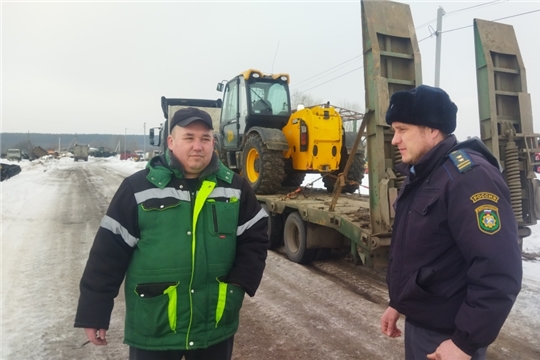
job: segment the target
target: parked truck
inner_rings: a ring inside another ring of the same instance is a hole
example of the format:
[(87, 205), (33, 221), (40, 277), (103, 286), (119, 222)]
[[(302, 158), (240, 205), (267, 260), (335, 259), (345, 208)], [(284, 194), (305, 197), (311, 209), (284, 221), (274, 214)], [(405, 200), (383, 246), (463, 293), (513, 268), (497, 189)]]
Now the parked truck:
[(8, 149), (6, 155), (6, 159), (8, 160), (19, 161), (17, 162), (21, 161), (22, 157), (22, 154), (20, 149)]
[[(269, 236), (272, 248), (283, 245), (289, 260), (300, 263), (307, 263), (323, 256), (333, 249), (346, 249), (355, 263), (371, 266), (386, 265), (395, 215), (392, 205), (405, 178), (394, 167), (402, 161), (398, 149), (391, 144), (392, 136), (391, 128), (384, 121), (391, 94), (397, 91), (408, 90), (422, 84), (420, 54), (409, 5), (388, 1), (361, 1), (366, 111), (352, 148), (352, 153), (363, 135), (367, 140), (366, 150), (368, 164), (369, 195), (339, 193), (339, 185), (332, 195), (323, 189), (301, 188), (282, 188), (274, 194), (256, 196), (269, 215)], [(525, 69), (514, 32), (511, 26), (476, 19), (474, 23), (476, 58), (477, 82), (479, 105), (479, 119), (481, 139), (498, 159), (511, 192), (513, 206), (521, 241), (532, 233), (529, 226), (536, 224), (540, 216), (540, 184), (533, 171), (540, 163), (534, 156), (540, 152), (538, 144), (539, 135), (533, 132), (530, 98), (526, 86)], [(342, 184), (347, 175), (342, 173), (336, 184)]]
[(74, 144), (72, 152), (74, 156), (74, 160), (76, 163), (79, 159), (80, 160), (88, 161), (89, 151), (89, 145), (85, 144)]
[(159, 127), (151, 128), (149, 130), (149, 143), (153, 146), (159, 147), (161, 153), (167, 146), (167, 138), (170, 132), (169, 124), (175, 112), (182, 108), (191, 107), (197, 107), (209, 113), (212, 119), (214, 129), (219, 128), (219, 119), (221, 110), (222, 100), (220, 99), (215, 100), (182, 98), (167, 98), (164, 96), (161, 97), (161, 106), (165, 120)]

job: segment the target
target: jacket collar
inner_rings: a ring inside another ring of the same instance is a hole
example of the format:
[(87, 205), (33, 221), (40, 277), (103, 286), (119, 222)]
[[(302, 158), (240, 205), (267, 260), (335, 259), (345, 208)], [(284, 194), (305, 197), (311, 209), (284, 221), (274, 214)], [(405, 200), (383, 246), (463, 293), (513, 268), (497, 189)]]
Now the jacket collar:
[[(152, 158), (147, 164), (146, 168), (148, 171), (147, 180), (159, 188), (164, 188), (171, 180), (173, 176), (180, 179), (185, 179), (185, 173), (184, 168), (182, 165), (171, 152), (168, 148), (165, 153), (159, 156)], [(215, 152), (214, 153), (209, 164), (202, 172), (199, 176), (199, 180), (209, 180), (215, 182), (217, 177), (228, 183), (232, 183), (233, 172), (221, 164)]]

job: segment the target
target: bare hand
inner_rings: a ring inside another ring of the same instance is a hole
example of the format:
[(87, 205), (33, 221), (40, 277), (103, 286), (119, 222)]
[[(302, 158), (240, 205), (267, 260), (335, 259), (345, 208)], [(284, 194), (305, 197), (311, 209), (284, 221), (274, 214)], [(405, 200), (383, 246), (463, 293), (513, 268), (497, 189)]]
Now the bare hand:
[(85, 328), (84, 330), (85, 330), (88, 340), (95, 345), (107, 345), (106, 334), (106, 329)]
[(384, 313), (381, 318), (381, 331), (386, 335), (392, 338), (399, 337), (401, 336), (402, 332), (397, 326), (397, 322), (400, 316), (399, 312), (391, 307), (388, 307)]
[(460, 349), (450, 340), (445, 340), (447, 341), (442, 342), (439, 346), (434, 353), (427, 355), (427, 359), (434, 360), (470, 360), (472, 356), (470, 356), (465, 353)]

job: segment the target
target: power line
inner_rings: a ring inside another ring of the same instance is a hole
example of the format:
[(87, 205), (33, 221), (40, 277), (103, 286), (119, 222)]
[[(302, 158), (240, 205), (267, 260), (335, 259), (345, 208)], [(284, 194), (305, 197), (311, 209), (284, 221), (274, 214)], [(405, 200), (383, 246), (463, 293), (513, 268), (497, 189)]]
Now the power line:
[(354, 57), (333, 67), (330, 68), (318, 74), (312, 76), (308, 78), (296, 83), (295, 86), (299, 86), (298, 85), (316, 77), (325, 73), (340, 66), (349, 62), (357, 58), (362, 57), (362, 55), (358, 55)]
[[(521, 16), (540, 11), (540, 9), (535, 9), (537, 10), (534, 10), (526, 12), (508, 16), (505, 17), (492, 20), (490, 20), (494, 22), (497, 21), (511, 18)], [(457, 28), (444, 31), (440, 32), (442, 33), (446, 33), (455, 31), (471, 27), (474, 25), (468, 25), (466, 26), (465, 26)]]
[[(457, 14), (456, 13), (472, 9), (481, 7), (495, 5), (495, 3), (498, 3), (502, 0), (496, 0), (492, 1), (476, 5), (465, 8), (459, 9), (454, 11), (448, 12), (444, 15), (452, 16), (451, 15)], [(502, 1), (506, 1), (508, 0), (504, 0)]]
[(362, 66), (359, 67), (349, 71), (348, 72), (333, 78), (327, 81), (312, 87), (302, 91), (297, 92), (300, 94), (318, 87), (328, 83), (342, 77), (360, 69), (364, 67)]
[[(495, 5), (498, 3), (501, 3), (501, 0), (494, 0), (485, 3), (467, 7), (450, 12), (445, 15), (453, 15), (459, 12), (481, 7)], [(354, 69), (343, 74), (330, 79), (324, 82), (302, 91), (299, 91), (299, 93), (303, 93), (323, 85), (340, 78), (364, 67), (362, 66)], [(326, 73), (331, 70), (332, 70), (357, 58), (363, 55), (358, 55), (344, 62), (322, 72), (318, 74), (303, 80), (295, 85), (295, 88), (298, 84), (302, 83)], [(530, 11), (509, 16), (492, 20), (493, 21), (497, 21), (515, 17), (521, 16), (540, 11), (540, 9)], [(468, 25), (466, 26), (444, 31), (441, 31), (441, 34), (460, 30), (474, 26), (472, 25)], [(414, 29), (416, 30), (428, 25), (437, 20), (434, 19)], [(418, 41), (419, 43), (430, 38), (434, 35), (434, 31), (430, 35)]]

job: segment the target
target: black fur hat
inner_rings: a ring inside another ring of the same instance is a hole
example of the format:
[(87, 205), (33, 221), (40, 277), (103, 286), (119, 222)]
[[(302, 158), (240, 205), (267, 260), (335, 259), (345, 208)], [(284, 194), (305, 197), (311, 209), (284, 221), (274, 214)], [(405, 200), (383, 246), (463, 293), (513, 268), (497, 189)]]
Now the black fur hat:
[(434, 129), (438, 129), (446, 134), (450, 134), (456, 129), (456, 121), (457, 107), (450, 99), (449, 95), (442, 89), (425, 85), (421, 85), (409, 91), (398, 91), (391, 96), (389, 107), (386, 114), (386, 122), (390, 125), (396, 121), (414, 125), (426, 126)]

